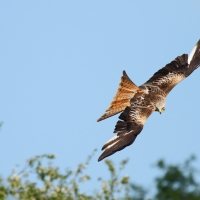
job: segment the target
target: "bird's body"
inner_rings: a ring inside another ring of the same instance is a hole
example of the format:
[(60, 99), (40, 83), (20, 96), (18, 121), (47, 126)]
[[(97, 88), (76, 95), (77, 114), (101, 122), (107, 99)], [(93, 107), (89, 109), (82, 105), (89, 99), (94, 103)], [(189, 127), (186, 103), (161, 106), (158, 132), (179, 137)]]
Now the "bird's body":
[(158, 71), (145, 83), (139, 87), (134, 84), (127, 75), (125, 71), (123, 71), (123, 75), (116, 94), (110, 106), (106, 111), (97, 121), (101, 121), (118, 113), (122, 112), (119, 117), (119, 120), (116, 125), (114, 131), (117, 135), (107, 142), (101, 149), (105, 151), (101, 155), (98, 160), (99, 161), (119, 151), (132, 144), (136, 138), (138, 134), (142, 131), (144, 125), (148, 117), (155, 111), (162, 113), (166, 107), (166, 98), (168, 94), (173, 88), (176, 85), (181, 81), (190, 75), (195, 69), (199, 67), (200, 63), (200, 39), (193, 49), (189, 57), (185, 54), (179, 56), (174, 60)]

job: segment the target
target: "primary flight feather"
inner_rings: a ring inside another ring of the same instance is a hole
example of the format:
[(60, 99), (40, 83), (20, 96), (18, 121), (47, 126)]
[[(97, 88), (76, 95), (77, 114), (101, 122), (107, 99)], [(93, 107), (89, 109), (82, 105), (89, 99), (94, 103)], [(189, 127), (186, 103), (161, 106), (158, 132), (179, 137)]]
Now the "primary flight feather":
[(181, 81), (187, 77), (196, 69), (200, 66), (200, 39), (192, 50), (189, 56), (185, 54), (176, 58), (170, 63), (155, 73), (149, 80), (139, 87), (135, 85), (124, 71), (116, 94), (108, 109), (105, 112), (97, 121), (101, 121), (118, 113), (122, 112), (119, 117), (120, 120), (117, 123), (115, 127), (114, 132), (116, 136), (110, 139), (102, 148), (103, 152), (97, 161), (99, 161), (119, 151), (132, 144), (136, 138), (138, 134), (142, 131), (144, 124), (149, 116), (155, 111), (161, 113), (165, 110), (166, 106), (166, 97), (171, 90)]

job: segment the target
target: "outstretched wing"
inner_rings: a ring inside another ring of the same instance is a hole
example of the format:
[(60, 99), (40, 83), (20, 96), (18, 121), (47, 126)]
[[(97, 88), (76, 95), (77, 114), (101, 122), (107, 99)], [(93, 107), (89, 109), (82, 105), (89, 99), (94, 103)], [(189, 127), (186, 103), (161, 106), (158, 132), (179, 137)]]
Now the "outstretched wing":
[(185, 78), (189, 76), (193, 71), (199, 67), (200, 63), (200, 40), (199, 40), (191, 52), (189, 56), (189, 59), (187, 54), (183, 54), (183, 55), (176, 58), (170, 63), (155, 73), (144, 85), (147, 84), (157, 86), (161, 89), (167, 94), (172, 90), (174, 86), (175, 86), (181, 81)]
[(99, 158), (98, 161), (100, 161), (106, 157), (110, 156), (116, 152), (121, 150), (130, 145), (133, 143), (137, 136), (142, 130), (145, 122), (150, 115), (155, 109), (155, 107), (149, 103), (149, 104), (145, 102), (145, 106), (141, 106), (146, 100), (141, 96), (142, 97), (134, 98), (134, 101), (131, 106), (127, 107), (126, 108), (121, 114), (119, 117), (120, 120), (117, 123), (115, 127), (114, 133), (117, 133), (117, 135), (107, 142), (102, 148), (104, 151)]

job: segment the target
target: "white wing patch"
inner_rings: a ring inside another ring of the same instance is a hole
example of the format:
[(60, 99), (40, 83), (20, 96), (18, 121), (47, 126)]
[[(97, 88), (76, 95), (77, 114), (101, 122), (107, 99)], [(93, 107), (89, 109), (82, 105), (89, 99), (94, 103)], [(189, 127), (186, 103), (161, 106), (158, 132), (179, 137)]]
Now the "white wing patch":
[[(114, 141), (112, 144), (108, 145), (105, 149), (106, 150), (110, 148), (117, 143), (121, 141), (119, 140), (115, 141), (114, 140), (120, 137), (121, 136), (114, 136), (114, 137), (107, 141), (105, 145), (110, 142), (113, 141)], [(126, 133), (125, 132), (124, 136), (127, 135), (133, 131), (130, 131)]]
[[(120, 136), (115, 135), (117, 136), (112, 137), (111, 139), (107, 141), (105, 145), (110, 142), (114, 140)], [(110, 145), (109, 144), (109, 146), (110, 146)]]
[(197, 43), (193, 48), (188, 58), (188, 63), (189, 65), (191, 61), (196, 50), (197, 46)]
[(105, 149), (106, 150), (110, 148), (118, 142), (118, 141), (115, 142), (107, 146)]

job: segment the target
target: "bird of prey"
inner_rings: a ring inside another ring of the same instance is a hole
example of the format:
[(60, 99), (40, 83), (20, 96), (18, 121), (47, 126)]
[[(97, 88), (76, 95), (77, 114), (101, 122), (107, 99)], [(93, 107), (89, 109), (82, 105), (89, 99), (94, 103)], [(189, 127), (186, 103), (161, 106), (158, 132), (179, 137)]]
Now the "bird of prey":
[(119, 116), (119, 120), (116, 124), (114, 131), (117, 134), (107, 142), (106, 142), (102, 148), (103, 152), (97, 161), (99, 161), (119, 151), (132, 144), (138, 135), (142, 130), (145, 123), (148, 117), (155, 111), (157, 111), (161, 114), (165, 110), (166, 106), (166, 98), (169, 92), (181, 81), (187, 77), (196, 69), (200, 66), (200, 39), (192, 50), (189, 56), (186, 54), (177, 57), (171, 62), (162, 68), (153, 75), (149, 80), (139, 87), (135, 85), (124, 71), (116, 94), (114, 98), (109, 107), (101, 117), (97, 120), (98, 122), (121, 112), (122, 112)]

